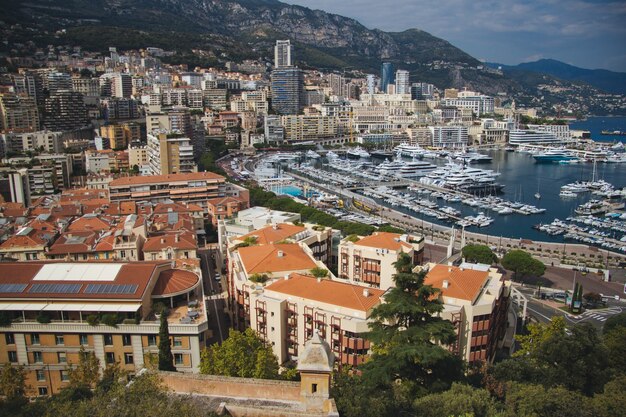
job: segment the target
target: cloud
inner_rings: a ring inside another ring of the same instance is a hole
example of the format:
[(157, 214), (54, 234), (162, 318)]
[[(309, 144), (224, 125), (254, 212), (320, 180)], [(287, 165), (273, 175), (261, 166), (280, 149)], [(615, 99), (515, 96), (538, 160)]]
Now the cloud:
[[(419, 28), (449, 41), (470, 53), (480, 56), (486, 56), (488, 60), (503, 62), (533, 55), (541, 55), (575, 62), (579, 65), (585, 62), (585, 56), (604, 62), (610, 62), (610, 56), (622, 55), (626, 41), (626, 1), (588, 0), (499, 0), (469, 1), (457, 0), (285, 0), (287, 2), (355, 18), (367, 27), (391, 31), (400, 31), (412, 28)], [(620, 66), (622, 71), (626, 71), (626, 66), (615, 64)]]

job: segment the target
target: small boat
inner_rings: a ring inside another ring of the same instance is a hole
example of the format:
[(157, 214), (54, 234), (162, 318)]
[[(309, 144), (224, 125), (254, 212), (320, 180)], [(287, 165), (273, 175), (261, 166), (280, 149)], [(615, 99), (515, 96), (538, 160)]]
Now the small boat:
[(534, 194), (534, 196), (536, 199), (540, 199), (541, 198), (541, 194), (538, 192)]

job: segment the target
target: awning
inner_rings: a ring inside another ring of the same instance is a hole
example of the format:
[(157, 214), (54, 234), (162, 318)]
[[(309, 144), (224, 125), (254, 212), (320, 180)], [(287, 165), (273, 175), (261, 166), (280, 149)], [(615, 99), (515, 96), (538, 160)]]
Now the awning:
[(86, 304), (76, 303), (72, 304), (64, 303), (0, 303), (0, 311), (38, 311), (42, 310), (49, 311), (72, 311), (95, 312), (136, 312), (141, 306), (141, 304)]

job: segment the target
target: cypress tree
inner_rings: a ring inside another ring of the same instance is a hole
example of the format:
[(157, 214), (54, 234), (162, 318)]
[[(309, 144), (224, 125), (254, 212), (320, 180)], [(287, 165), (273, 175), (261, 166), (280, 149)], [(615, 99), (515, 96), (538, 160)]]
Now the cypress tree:
[(167, 318), (167, 314), (163, 312), (160, 318), (159, 341), (158, 366), (158, 369), (162, 371), (177, 371), (173, 363), (173, 355), (171, 349), (171, 345), (170, 341), (168, 323)]

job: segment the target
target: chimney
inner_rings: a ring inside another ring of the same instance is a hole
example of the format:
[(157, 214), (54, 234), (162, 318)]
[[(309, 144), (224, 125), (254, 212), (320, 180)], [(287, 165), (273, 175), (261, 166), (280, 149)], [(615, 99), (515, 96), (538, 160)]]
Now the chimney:
[(284, 280), (289, 280), (290, 279), (290, 275), (288, 274), (287, 273), (284, 277)]
[(363, 291), (363, 297), (369, 297), (370, 293), (369, 295), (369, 290), (368, 288), (364, 288)]
[(444, 280), (443, 283), (443, 289), (447, 289), (449, 286), (449, 282), (448, 280)]
[(165, 239), (163, 238), (161, 238), (160, 241), (161, 244), (164, 244), (165, 243)]
[(277, 256), (280, 258), (284, 257), (284, 252), (281, 250), (280, 249), (277, 253)]
[(448, 268), (448, 272), (452, 272), (452, 267), (449, 266)]
[(278, 225), (275, 223), (273, 223), (272, 226), (273, 230), (278, 230)]
[(321, 283), (322, 279), (321, 277), (318, 277), (317, 280), (318, 283)]
[(175, 237), (175, 241), (177, 244), (180, 240), (180, 238), (178, 234), (176, 234)]

